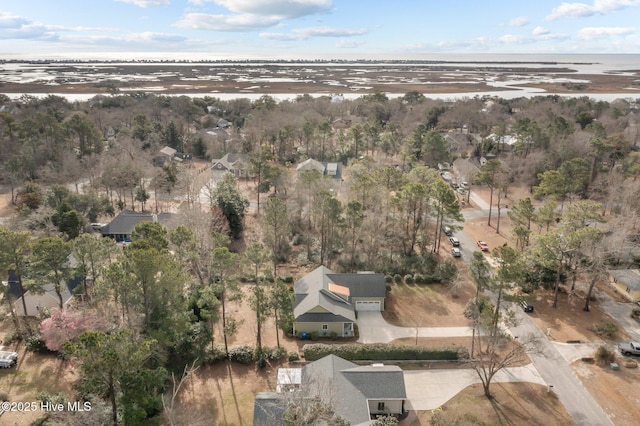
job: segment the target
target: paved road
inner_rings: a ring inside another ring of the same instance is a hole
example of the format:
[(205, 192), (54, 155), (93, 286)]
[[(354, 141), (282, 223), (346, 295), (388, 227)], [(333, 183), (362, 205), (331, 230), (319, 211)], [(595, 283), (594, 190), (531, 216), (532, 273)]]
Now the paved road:
[[(390, 324), (386, 322), (379, 311), (372, 311), (368, 312), (358, 312), (357, 322), (359, 333), (359, 343), (387, 343), (400, 338), (415, 338), (416, 334), (416, 328), (412, 327), (401, 327)], [(472, 329), (469, 327), (418, 327), (418, 337), (463, 337), (472, 335)]]
[[(523, 340), (530, 337), (537, 339), (537, 348), (528, 352), (529, 357), (542, 378), (548, 385), (553, 386), (553, 390), (574, 420), (577, 425), (586, 425), (601, 426), (613, 424), (606, 414), (591, 395), (585, 388), (569, 366), (569, 362), (565, 356), (569, 358), (573, 356), (570, 352), (570, 348), (559, 347), (549, 340), (537, 326), (523, 311), (516, 308), (515, 312), (520, 324), (510, 329), (512, 335), (517, 336)], [(471, 259), (471, 255), (475, 248), (475, 242), (463, 231), (458, 231), (455, 235), (461, 242), (464, 261), (468, 263)], [(480, 217), (477, 210), (467, 210), (463, 212), (464, 218)], [(489, 207), (479, 203), (483, 214), (488, 215), (488, 210), (483, 207)], [(477, 202), (472, 191), (471, 197), (473, 201)], [(563, 351), (564, 357), (559, 350)]]
[(528, 351), (529, 357), (543, 379), (549, 386), (553, 386), (553, 390), (574, 420), (577, 425), (586, 425), (601, 426), (613, 424), (609, 418), (588, 391), (584, 387), (569, 365), (567, 361), (552, 342), (548, 340), (544, 334), (527, 315), (520, 311), (516, 311), (520, 324), (510, 330), (513, 335), (524, 338), (531, 336), (537, 339), (537, 349)]

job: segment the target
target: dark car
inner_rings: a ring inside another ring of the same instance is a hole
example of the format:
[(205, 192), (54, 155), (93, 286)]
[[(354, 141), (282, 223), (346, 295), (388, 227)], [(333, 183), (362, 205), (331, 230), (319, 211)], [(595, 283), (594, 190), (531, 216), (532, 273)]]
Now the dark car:
[(520, 306), (521, 306), (524, 312), (530, 313), (534, 311), (534, 309), (533, 305), (532, 305), (526, 301), (525, 302), (524, 300), (520, 302)]

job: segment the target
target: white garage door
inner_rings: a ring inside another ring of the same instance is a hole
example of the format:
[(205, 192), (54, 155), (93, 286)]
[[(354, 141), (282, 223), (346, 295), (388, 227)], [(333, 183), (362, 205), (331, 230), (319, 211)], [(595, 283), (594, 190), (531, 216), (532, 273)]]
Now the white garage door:
[(381, 309), (381, 305), (380, 301), (356, 301), (355, 307), (356, 311), (380, 311)]

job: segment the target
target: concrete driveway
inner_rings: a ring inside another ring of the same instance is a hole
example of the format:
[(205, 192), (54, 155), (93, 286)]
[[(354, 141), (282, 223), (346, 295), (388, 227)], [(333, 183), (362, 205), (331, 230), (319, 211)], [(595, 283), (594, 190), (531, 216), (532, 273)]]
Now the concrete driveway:
[[(409, 409), (414, 410), (431, 410), (441, 406), (467, 387), (480, 382), (478, 375), (473, 369), (449, 369), (444, 370), (412, 370), (404, 371), (404, 377)], [(509, 368), (499, 371), (493, 379), (493, 383), (506, 382), (530, 382), (547, 385), (531, 363), (525, 366)]]
[[(385, 321), (380, 311), (367, 311), (363, 312), (358, 312), (357, 324), (359, 332), (359, 343), (387, 343), (400, 338), (415, 338), (416, 334), (416, 328), (412, 327), (401, 327), (390, 324)], [(463, 337), (472, 335), (472, 329), (469, 327), (418, 327), (418, 337)]]

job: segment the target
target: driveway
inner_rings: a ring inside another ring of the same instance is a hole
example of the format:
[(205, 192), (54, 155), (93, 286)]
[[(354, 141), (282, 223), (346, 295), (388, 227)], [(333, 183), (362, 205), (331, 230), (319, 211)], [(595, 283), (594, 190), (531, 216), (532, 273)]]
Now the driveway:
[[(481, 382), (475, 370), (471, 369), (449, 369), (439, 370), (412, 370), (404, 371), (404, 377), (409, 409), (414, 410), (430, 410), (440, 407), (460, 392), (469, 386)], [(499, 371), (493, 379), (493, 383), (504, 382), (531, 382), (546, 385), (533, 365), (509, 368)]]
[[(400, 338), (416, 338), (416, 327), (401, 327), (390, 324), (384, 320), (380, 311), (366, 311), (364, 312), (358, 312), (357, 324), (359, 332), (359, 343), (387, 343)], [(417, 327), (418, 337), (463, 337), (472, 335), (472, 329), (469, 327)]]
[(640, 323), (631, 317), (631, 311), (639, 305), (631, 302), (618, 302), (613, 299), (603, 291), (596, 289), (596, 296), (598, 301), (598, 305), (609, 315), (616, 320), (621, 327), (629, 334), (631, 340), (640, 341)]

